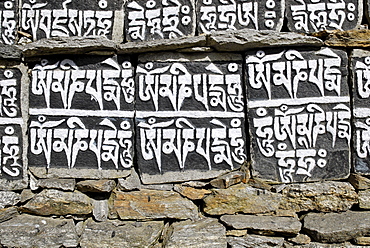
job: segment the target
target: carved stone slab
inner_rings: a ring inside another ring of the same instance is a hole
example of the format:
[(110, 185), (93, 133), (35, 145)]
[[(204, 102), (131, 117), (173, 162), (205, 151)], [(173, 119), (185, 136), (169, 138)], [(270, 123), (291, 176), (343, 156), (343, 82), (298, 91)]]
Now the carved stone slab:
[(194, 0), (179, 0), (175, 1), (157, 0), (128, 0), (125, 4), (125, 21), (126, 41), (141, 41), (176, 38), (195, 34), (195, 21)]
[[(29, 145), (28, 158), (31, 169), (38, 177), (48, 177), (49, 170), (54, 174), (59, 174), (68, 177), (96, 178), (105, 177), (109, 178), (120, 177), (127, 174), (133, 163), (133, 147), (134, 85), (133, 68), (128, 57), (87, 56), (79, 57), (44, 59), (33, 67), (30, 88), (30, 98)], [(93, 170), (98, 170), (102, 173), (97, 173)], [(78, 172), (72, 174), (70, 170)]]
[(18, 26), (18, 1), (16, 0), (8, 0), (4, 1), (0, 1), (0, 18), (1, 22), (0, 27), (0, 43), (10, 45), (14, 43), (16, 38), (16, 33)]
[(123, 40), (123, 0), (97, 0), (91, 1), (67, 0), (23, 0), (21, 8), (21, 22), (20, 27), (22, 31), (31, 35), (33, 40), (38, 40), (43, 38), (58, 37), (83, 36), (103, 36), (119, 42)]
[(283, 23), (285, 4), (285, 0), (264, 0), (260, 1), (256, 0), (241, 0), (233, 1), (211, 0), (199, 0), (197, 3), (197, 13), (198, 33), (208, 33), (219, 30), (234, 30), (247, 28), (257, 30), (271, 30), (280, 31)]
[(355, 131), (354, 132), (353, 142), (355, 149), (353, 153), (354, 165), (355, 172), (365, 174), (370, 174), (370, 138), (369, 134), (370, 128), (370, 110), (369, 106), (370, 90), (369, 86), (370, 84), (370, 51), (359, 49), (354, 49), (351, 55), (351, 64), (353, 88), (353, 102), (354, 124)]
[(351, 135), (351, 123), (350, 100), (347, 82), (347, 57), (344, 51), (326, 48), (316, 51), (309, 51), (290, 49), (282, 50), (250, 51), (246, 56), (246, 79), (249, 125), (251, 137), (252, 166), (258, 176), (268, 180), (284, 182), (292, 182), (313, 181), (323, 179), (339, 179), (348, 176), (350, 168), (349, 147)]
[(286, 0), (286, 14), (288, 23), (288, 27), (290, 31), (302, 33), (310, 33), (325, 30), (348, 30), (353, 29), (359, 26), (362, 20), (363, 11), (362, 0), (351, 0), (347, 1), (331, 0), (323, 0), (319, 1), (313, 0)]
[(244, 110), (242, 82), (242, 59), (240, 55), (234, 54), (199, 54), (189, 55), (169, 53), (160, 55), (152, 54), (140, 56), (136, 78), (136, 115), (137, 155), (139, 170), (144, 183), (156, 183), (203, 179), (217, 176), (226, 171), (238, 168), (246, 159), (244, 121)]

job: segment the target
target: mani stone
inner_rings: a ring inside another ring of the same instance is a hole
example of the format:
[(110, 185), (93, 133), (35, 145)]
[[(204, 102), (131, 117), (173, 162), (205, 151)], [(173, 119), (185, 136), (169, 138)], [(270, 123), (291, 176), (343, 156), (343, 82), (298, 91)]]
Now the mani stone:
[(118, 214), (119, 218), (123, 220), (146, 220), (170, 218), (173, 219), (198, 219), (198, 210), (196, 205), (191, 201), (184, 198), (178, 193), (169, 191), (151, 190), (144, 189), (139, 191), (125, 192), (113, 191), (110, 201), (110, 209)]
[(287, 183), (325, 180), (334, 179), (343, 179), (349, 176), (350, 170), (350, 154), (349, 147), (351, 140), (351, 115), (349, 90), (347, 80), (347, 71), (348, 59), (345, 51), (332, 49), (324, 47), (319, 50), (291, 49), (287, 50), (277, 49), (256, 50), (247, 52), (245, 71), (246, 75), (247, 113), (249, 119), (251, 158), (254, 177), (270, 181)]
[(130, 0), (125, 2), (125, 19), (126, 41), (142, 41), (164, 39), (173, 39), (184, 36), (195, 36), (195, 20), (194, 1), (192, 0), (166, 1), (152, 0), (147, 1), (145, 0)]
[(226, 230), (224, 226), (217, 221), (217, 219), (206, 218), (200, 220), (194, 221), (188, 220), (174, 223), (169, 227), (169, 231), (171, 235), (165, 245), (166, 248), (191, 247), (227, 248), (226, 235)]
[(278, 248), (283, 247), (284, 239), (283, 237), (271, 237), (255, 235), (249, 235), (249, 234), (243, 237), (228, 237), (227, 240), (228, 244), (230, 248), (246, 248), (250, 247), (267, 248)]
[(14, 44), (17, 36), (18, 25), (19, 21), (19, 14), (18, 16), (19, 11), (18, 9), (19, 1), (13, 0), (9, 0), (7, 1), (1, 1), (0, 4), (0, 17), (2, 21), (0, 27), (0, 43), (3, 44), (10, 45)]
[(249, 229), (259, 231), (265, 231), (269, 233), (272, 232), (290, 235), (298, 234), (301, 229), (301, 224), (299, 220), (295, 218), (289, 217), (266, 216), (262, 216), (246, 215), (239, 214), (237, 215), (224, 215), (219, 219), (227, 226), (236, 229)]
[(84, 224), (84, 229), (81, 237), (80, 244), (81, 248), (100, 248), (123, 247), (136, 247), (149, 248), (156, 244), (164, 227), (163, 221), (138, 222), (132, 221), (118, 221), (116, 220), (112, 221), (98, 222), (100, 223), (94, 222), (90, 217)]
[(305, 216), (303, 220), (304, 225), (303, 228), (315, 241), (327, 243), (337, 243), (342, 242), (353, 239), (359, 237), (364, 236), (370, 232), (370, 213), (361, 211), (346, 211), (348, 212), (336, 213), (310, 213)]
[(198, 31), (200, 34), (220, 30), (237, 30), (246, 28), (256, 30), (269, 30), (280, 31), (283, 23), (285, 4), (285, 0), (264, 0), (260, 1), (254, 0), (243, 1), (239, 0), (232, 2), (228, 2), (220, 0), (201, 0), (197, 2), (197, 14)]
[(245, 148), (245, 135), (244, 108), (242, 84), (242, 57), (237, 54), (216, 54), (212, 53), (204, 54), (191, 54), (171, 53), (153, 54), (140, 55), (136, 73), (136, 142), (138, 165), (140, 176), (144, 184), (154, 184), (195, 180), (201, 180), (216, 177), (241, 166), (247, 158)]
[(353, 88), (353, 96), (354, 128), (355, 128), (353, 140), (354, 146), (354, 168), (356, 173), (368, 175), (370, 174), (370, 138), (369, 134), (370, 126), (370, 109), (368, 106), (370, 95), (369, 83), (370, 77), (369, 78), (370, 60), (370, 52), (362, 49), (353, 49), (351, 56), (351, 64)]
[(20, 29), (23, 34), (31, 38), (35, 41), (43, 38), (58, 37), (81, 36), (85, 37), (94, 36), (103, 36), (108, 38), (117, 42), (122, 42), (123, 26), (123, 0), (114, 0), (84, 1), (86, 2), (74, 1), (56, 0), (52, 1), (48, 0), (41, 3), (30, 0), (24, 0), (21, 7), (22, 14), (20, 22)]
[(1, 237), (0, 244), (6, 247), (16, 247), (33, 248), (31, 247), (48, 248), (71, 247), (77, 247), (79, 238), (76, 232), (74, 223), (72, 219), (56, 219), (32, 216), (24, 214), (5, 222), (0, 223), (0, 235)]
[[(53, 178), (52, 177), (97, 179), (101, 178), (110, 179), (129, 175), (129, 170), (133, 164), (133, 155), (134, 80), (134, 70), (129, 57), (125, 56), (72, 56), (64, 59), (48, 58), (42, 59), (40, 63), (35, 65), (32, 70), (32, 79), (30, 85), (30, 97), (29, 142), (28, 159), (30, 171), (37, 177), (42, 178)], [(39, 133), (45, 131), (48, 135), (44, 136)]]
[(286, 13), (288, 29), (293, 32), (304, 33), (310, 33), (325, 30), (348, 30), (357, 28), (360, 24), (362, 20), (363, 11), (362, 0), (353, 0), (342, 2), (333, 2), (330, 0), (323, 0), (319, 2), (312, 0), (286, 0)]

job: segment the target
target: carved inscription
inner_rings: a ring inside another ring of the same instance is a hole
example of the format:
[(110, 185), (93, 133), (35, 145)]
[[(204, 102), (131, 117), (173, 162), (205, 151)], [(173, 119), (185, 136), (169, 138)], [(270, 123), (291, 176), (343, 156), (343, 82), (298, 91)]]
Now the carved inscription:
[(23, 123), (21, 116), (20, 95), (21, 73), (18, 69), (0, 69), (0, 167), (1, 165), (0, 177), (10, 179), (21, 179), (23, 175), (23, 170), (22, 155), (23, 151), (22, 146), (22, 131), (21, 126)]
[(45, 166), (49, 168), (81, 168), (112, 169), (117, 170), (131, 168), (133, 161), (133, 119), (134, 87), (133, 68), (129, 59), (124, 57), (94, 57), (75, 58), (56, 60), (42, 60), (40, 64), (36, 64), (33, 69), (30, 87), (30, 112), (31, 116), (29, 127), (29, 163), (33, 166)]
[(349, 161), (349, 147), (351, 135), (351, 116), (349, 104), (350, 101), (347, 82), (347, 60), (345, 52), (326, 48), (316, 51), (309, 52), (290, 49), (279, 52), (273, 51), (258, 51), (247, 55), (246, 64), (248, 107), (249, 125), (252, 137), (251, 142), (251, 150), (254, 155), (253, 168), (264, 178), (284, 182), (293, 182), (319, 180), (325, 178), (341, 178), (346, 176), (349, 171), (349, 163), (344, 161)]
[[(192, 61), (188, 59), (171, 60), (164, 62), (147, 60), (138, 64), (136, 77), (137, 87), (136, 117), (137, 127), (137, 135), (138, 165), (145, 181), (147, 176), (164, 174), (168, 172), (176, 172), (180, 173), (172, 180), (204, 178), (204, 174), (238, 168), (246, 159), (244, 123), (244, 113), (241, 60), (238, 55), (234, 55), (237, 59), (233, 61), (222, 61), (219, 57), (215, 56), (216, 62), (202, 57), (203, 61)], [(186, 175), (186, 171), (193, 171), (196, 170), (202, 171), (202, 174), (193, 173)]]
[[(104, 36), (112, 40), (113, 28), (116, 22), (123, 21), (120, 13), (123, 4), (121, 0), (103, 0), (89, 1), (67, 0), (24, 0), (22, 4), (21, 15), (21, 30), (32, 35), (33, 40), (37, 40), (43, 38), (58, 37), (81, 36)], [(120, 28), (119, 25), (115, 27)]]
[(356, 28), (361, 23), (363, 9), (362, 4), (362, 0), (352, 0), (348, 1), (338, 0), (287, 0), (287, 4), (286, 6), (288, 25), (289, 31), (309, 33), (325, 30), (348, 30)]
[(210, 33), (211, 31), (222, 30), (234, 30), (246, 28), (258, 30), (273, 30), (280, 31), (283, 23), (284, 12), (285, 4), (285, 0), (265, 0), (261, 1), (253, 0), (239, 0), (235, 1), (213, 0), (199, 0), (197, 6), (197, 20), (199, 33)]
[(194, 35), (195, 31), (194, 14), (194, 2), (191, 0), (150, 0), (146, 1), (142, 0), (131, 1), (126, 2), (125, 28), (126, 32), (126, 39), (129, 41), (138, 41), (173, 38), (190, 35)]
[(0, 1), (0, 33), (1, 37), (0, 42), (4, 44), (10, 45), (14, 43), (16, 38), (17, 25), (18, 19), (17, 11), (18, 7), (18, 1), (14, 0), (8, 0), (4, 1)]

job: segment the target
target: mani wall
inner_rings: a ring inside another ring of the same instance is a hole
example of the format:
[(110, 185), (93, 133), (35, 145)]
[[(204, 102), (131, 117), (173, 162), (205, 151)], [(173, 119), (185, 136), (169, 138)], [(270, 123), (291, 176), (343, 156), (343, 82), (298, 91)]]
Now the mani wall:
[(367, 28), (369, 1), (353, 0), (235, 0), (130, 0), (126, 1), (116, 0), (4, 0), (0, 5), (0, 247), (136, 247), (165, 248), (212, 247), (216, 248), (263, 247), (304, 247), (308, 248), (347, 247), (370, 247), (370, 32)]

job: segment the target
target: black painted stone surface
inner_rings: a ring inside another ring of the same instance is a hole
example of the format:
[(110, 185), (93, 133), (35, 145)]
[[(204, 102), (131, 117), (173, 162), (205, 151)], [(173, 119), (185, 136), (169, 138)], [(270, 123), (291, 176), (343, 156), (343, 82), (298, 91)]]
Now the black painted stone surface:
[(134, 87), (133, 68), (128, 57), (87, 56), (83, 57), (55, 58), (44, 59), (33, 67), (30, 88), (30, 100), (29, 145), (28, 157), (30, 166), (45, 166), (49, 168), (79, 168), (121, 170), (131, 168), (133, 161), (133, 128), (134, 106)]
[(21, 72), (17, 69), (0, 69), (0, 118), (17, 118), (21, 117), (20, 90), (21, 92)]
[(190, 0), (167, 1), (153, 0), (138, 0), (134, 1), (130, 0), (125, 5), (125, 21), (126, 41), (138, 41), (176, 38), (195, 34), (195, 24), (194, 1)]
[(31, 35), (33, 40), (38, 40), (43, 38), (56, 37), (85, 36), (104, 36), (112, 40), (113, 27), (120, 28), (119, 32), (123, 32), (120, 22), (122, 22), (123, 0), (87, 0), (83, 1), (73, 0), (23, 0), (21, 8), (21, 30)]
[(138, 164), (141, 175), (144, 182), (166, 182), (199, 179), (215, 176), (219, 172), (238, 168), (246, 159), (244, 121), (244, 114), (241, 55), (229, 55), (230, 60), (222, 58), (223, 55), (208, 54), (204, 55), (197, 55), (196, 59), (189, 56), (178, 54), (164, 54), (155, 59), (149, 55), (140, 57), (136, 73), (136, 130), (137, 138), (136, 143)]
[(346, 177), (350, 169), (349, 147), (351, 135), (351, 117), (349, 91), (347, 83), (347, 57), (345, 51), (323, 48), (319, 51), (289, 50), (281, 50), (251, 51), (246, 56), (246, 79), (249, 125), (251, 136), (252, 167), (260, 177), (270, 180), (285, 182), (313, 181), (323, 179), (337, 179)]
[(210, 0), (199, 0), (197, 3), (197, 13), (198, 33), (210, 33), (211, 31), (222, 30), (236, 30), (246, 28), (258, 30), (273, 30), (280, 31), (283, 24), (285, 1), (283, 0), (265, 0), (261, 1), (255, 0), (243, 0), (232, 1)]
[(16, 38), (16, 34), (18, 26), (18, 1), (16, 0), (8, 0), (4, 1), (0, 1), (0, 34), (1, 36), (0, 41), (1, 43), (10, 45), (14, 43)]
[(348, 30), (356, 28), (362, 20), (363, 10), (362, 1), (358, 0), (343, 1), (335, 0), (323, 0), (319, 1), (309, 0), (286, 0), (286, 14), (288, 23), (288, 27), (290, 31), (302, 33), (309, 33), (324, 30)]
[(369, 106), (370, 90), (370, 52), (365, 50), (355, 49), (351, 55), (351, 64), (353, 88), (353, 102), (354, 124), (355, 131), (354, 132), (353, 143), (355, 148), (353, 152), (354, 168), (357, 173), (370, 174), (370, 137), (369, 133), (370, 129), (370, 110)]

